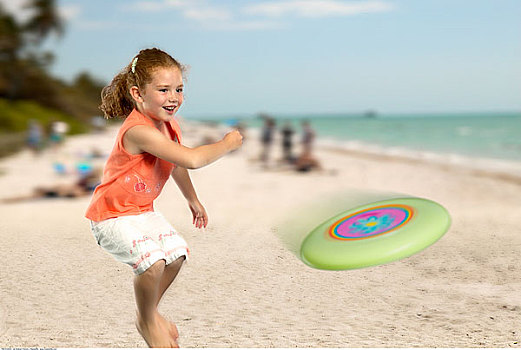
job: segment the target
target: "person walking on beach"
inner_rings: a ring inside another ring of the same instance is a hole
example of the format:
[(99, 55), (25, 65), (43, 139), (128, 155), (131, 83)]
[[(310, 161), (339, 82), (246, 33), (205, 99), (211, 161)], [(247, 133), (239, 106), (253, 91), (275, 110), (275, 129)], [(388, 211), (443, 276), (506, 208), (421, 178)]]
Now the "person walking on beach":
[(261, 139), (262, 149), (260, 159), (266, 168), (269, 162), (269, 155), (274, 136), (275, 122), (272, 118), (268, 116), (264, 116), (264, 125), (261, 132)]
[(283, 160), (288, 163), (293, 163), (295, 160), (293, 156), (292, 150), (293, 146), (293, 142), (292, 138), (295, 131), (292, 126), (290, 121), (287, 121), (284, 125), (281, 131), (282, 137)]
[(311, 154), (312, 152), (312, 146), (315, 139), (315, 133), (308, 120), (304, 120), (302, 123), (302, 132), (303, 130), (302, 137), (302, 153), (305, 154)]
[(32, 151), (37, 156), (41, 151), (43, 146), (42, 142), (43, 138), (43, 129), (41, 125), (38, 121), (34, 120), (30, 120), (27, 132), (26, 140), (26, 144)]
[(69, 129), (69, 125), (62, 121), (53, 121), (49, 126), (49, 143), (52, 150), (56, 151), (60, 145), (64, 142), (65, 136)]
[(302, 151), (300, 155), (297, 159), (295, 163), (295, 169), (300, 172), (306, 172), (315, 169), (319, 170), (322, 169), (319, 161), (315, 157), (312, 152), (314, 142), (316, 135), (308, 120), (304, 120), (302, 123), (303, 134), (302, 135)]
[(242, 135), (235, 130), (228, 133), (218, 142), (193, 148), (183, 146), (180, 128), (174, 117), (183, 102), (183, 77), (184, 67), (170, 55), (156, 48), (140, 50), (132, 60), (102, 91), (102, 103), (100, 107), (106, 118), (125, 117), (116, 139), (113, 149), (106, 163), (101, 183), (94, 192), (85, 216), (90, 220), (93, 234), (99, 245), (116, 259), (132, 267), (134, 274), (134, 290), (137, 307), (136, 328), (150, 347), (177, 347), (178, 328), (159, 314), (157, 307), (162, 296), (174, 280), (189, 252), (186, 242), (164, 217), (154, 209), (153, 202), (158, 196), (169, 177), (173, 178), (186, 199), (193, 216), (193, 223), (197, 229), (208, 225), (208, 216), (196, 193), (187, 170), (200, 168), (215, 161), (242, 144)]

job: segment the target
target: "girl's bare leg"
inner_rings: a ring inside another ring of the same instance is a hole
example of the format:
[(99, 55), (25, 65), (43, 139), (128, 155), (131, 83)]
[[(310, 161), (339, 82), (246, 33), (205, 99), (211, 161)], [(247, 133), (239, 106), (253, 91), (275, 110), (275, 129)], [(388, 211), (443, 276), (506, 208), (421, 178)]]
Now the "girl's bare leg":
[[(186, 257), (182, 256), (170, 264), (165, 267), (160, 283), (159, 288), (159, 296), (157, 301), (157, 305), (158, 305), (162, 297), (173, 281), (176, 277), (180, 270)], [(166, 322), (168, 328), (169, 328), (171, 335), (176, 341), (179, 335), (176, 325), (174, 323), (170, 322), (163, 318), (164, 322)]]
[(159, 287), (159, 296), (157, 302), (158, 305), (162, 297), (173, 281), (176, 277), (180, 270), (185, 259), (185, 257), (183, 256), (166, 266), (162, 275)]
[[(179, 258), (170, 264), (165, 267), (161, 276), (159, 284), (157, 301), (156, 304), (156, 310), (162, 297), (173, 281), (179, 272), (185, 259), (185, 256)], [(175, 324), (165, 319), (162, 315), (158, 313), (159, 321), (163, 327), (167, 329), (171, 337), (172, 337), (176, 342), (179, 336), (178, 330)], [(140, 312), (138, 307), (137, 317), (140, 318)]]
[(157, 309), (161, 281), (165, 268), (165, 260), (159, 260), (142, 274), (135, 277), (134, 282), (134, 287), (136, 302), (138, 310), (138, 317), (136, 323), (136, 327), (147, 343), (151, 347), (163, 347), (161, 348), (177, 347), (177, 344), (169, 334), (169, 330), (165, 328)]

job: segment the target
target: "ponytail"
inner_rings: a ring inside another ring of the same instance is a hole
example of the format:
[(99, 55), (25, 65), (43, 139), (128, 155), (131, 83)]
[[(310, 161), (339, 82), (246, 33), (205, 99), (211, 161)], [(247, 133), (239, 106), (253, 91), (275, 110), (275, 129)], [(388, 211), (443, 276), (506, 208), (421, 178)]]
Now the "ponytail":
[(137, 86), (141, 91), (152, 79), (152, 73), (154, 69), (162, 67), (174, 67), (179, 69), (183, 74), (187, 69), (168, 54), (156, 48), (141, 50), (133, 59), (131, 63), (112, 79), (111, 83), (103, 88), (101, 94), (101, 102), (100, 108), (106, 118), (125, 117), (129, 115), (135, 107), (135, 103), (130, 94), (130, 87)]
[(104, 114), (105, 118), (126, 117), (134, 109), (134, 103), (132, 98), (130, 95), (128, 87), (127, 78), (128, 73), (124, 70), (114, 77), (110, 84), (106, 86), (102, 89), (101, 96), (102, 104), (101, 102), (100, 108)]

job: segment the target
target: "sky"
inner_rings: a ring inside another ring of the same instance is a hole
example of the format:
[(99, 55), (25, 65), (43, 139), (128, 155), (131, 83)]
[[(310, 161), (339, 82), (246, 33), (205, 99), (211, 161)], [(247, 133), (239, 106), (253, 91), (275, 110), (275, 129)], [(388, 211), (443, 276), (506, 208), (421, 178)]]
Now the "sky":
[[(83, 70), (108, 83), (142, 48), (159, 47), (190, 67), (186, 80), (186, 101), (179, 114), (198, 117), (223, 117), (252, 116), (260, 112), (278, 115), (356, 113), (373, 110), (383, 114), (521, 111), (521, 1), (517, 0), (278, 0), (111, 0), (56, 0), (60, 13), (65, 22), (65, 34), (62, 38), (50, 37), (44, 46), (55, 53), (56, 59), (51, 69), (53, 74), (69, 82)], [(28, 14), (20, 9), (25, 0), (0, 0), (3, 5), (22, 19)]]

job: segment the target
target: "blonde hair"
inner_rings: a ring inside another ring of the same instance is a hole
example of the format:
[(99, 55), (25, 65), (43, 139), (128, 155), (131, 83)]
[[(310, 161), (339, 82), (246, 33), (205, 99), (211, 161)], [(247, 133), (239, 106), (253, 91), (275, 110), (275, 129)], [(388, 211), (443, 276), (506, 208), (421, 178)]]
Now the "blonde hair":
[(174, 67), (179, 69), (184, 74), (187, 68), (161, 49), (154, 48), (148, 49), (141, 50), (123, 70), (113, 78), (109, 85), (105, 86), (102, 90), (101, 95), (101, 102), (100, 108), (106, 118), (125, 117), (135, 108), (134, 101), (130, 94), (130, 88), (135, 85), (142, 91), (146, 84), (152, 82), (152, 74), (155, 69), (160, 68)]

